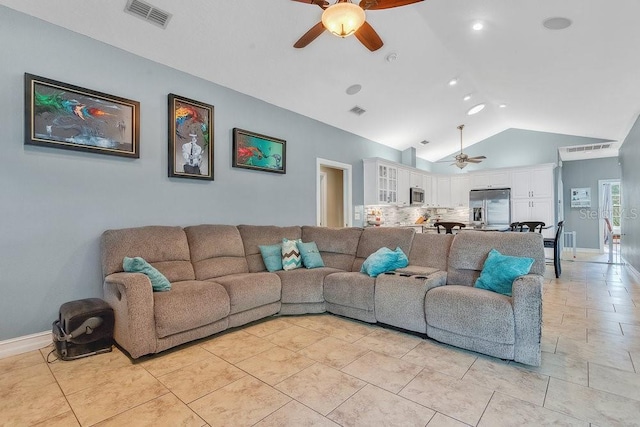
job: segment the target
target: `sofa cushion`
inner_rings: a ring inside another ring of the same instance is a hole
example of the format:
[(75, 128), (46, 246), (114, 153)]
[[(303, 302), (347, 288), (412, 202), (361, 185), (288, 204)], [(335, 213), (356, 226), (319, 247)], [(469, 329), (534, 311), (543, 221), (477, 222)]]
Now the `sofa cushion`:
[(244, 254), (244, 246), (237, 227), (229, 225), (222, 225), (207, 224), (187, 227), (185, 231), (187, 236), (196, 278), (201, 281), (227, 275), (248, 272), (248, 266)]
[(467, 337), (478, 338), (486, 341), (504, 344), (515, 344), (515, 325), (513, 309), (510, 298), (500, 294), (467, 286), (445, 285), (428, 291), (425, 300), (425, 312), (427, 324), (432, 327)]
[(315, 242), (298, 242), (297, 245), (299, 250), (303, 265), (305, 268), (309, 269), (321, 267), (324, 267), (324, 263)]
[(282, 255), (282, 244), (276, 244), (274, 245), (259, 245), (260, 252), (267, 271), (272, 272), (283, 270)]
[(153, 291), (156, 292), (169, 291), (171, 288), (171, 284), (167, 278), (162, 273), (152, 266), (141, 257), (129, 258), (131, 257), (125, 257), (123, 261), (123, 268), (125, 272), (135, 272), (144, 274), (149, 278)]
[(210, 324), (226, 317), (230, 311), (230, 303), (226, 290), (220, 285), (214, 282), (200, 281), (183, 281), (172, 283), (172, 289), (167, 292), (153, 293), (156, 330), (158, 338), (163, 338), (174, 334)]
[(413, 228), (387, 228), (371, 227), (363, 230), (358, 246), (356, 254), (356, 258), (352, 267), (352, 271), (360, 271), (362, 264), (366, 258), (380, 248), (385, 247), (392, 249), (400, 247), (405, 254), (409, 253), (415, 231)]
[(512, 289), (513, 281), (518, 277), (528, 273), (534, 261), (532, 258), (522, 257), (515, 257), (503, 255), (498, 250), (492, 249), (489, 253), (484, 265), (480, 276), (475, 283), (476, 288), (488, 290), (508, 296), (512, 296)]
[(348, 228), (332, 228), (312, 226), (302, 226), (302, 242), (315, 242), (317, 246), (325, 266), (338, 269), (345, 271), (351, 271), (356, 254), (361, 234), (363, 229), (354, 227)]
[(430, 267), (443, 271), (447, 271), (447, 262), (450, 248), (454, 235), (450, 234), (422, 233), (416, 233), (413, 239), (410, 253), (408, 255), (410, 265)]
[(230, 302), (230, 314), (234, 314), (275, 302), (280, 301), (281, 297), (281, 284), (279, 276), (274, 273), (264, 272), (260, 273), (253, 273), (237, 274), (220, 277), (215, 279), (215, 282), (220, 283), (226, 290), (229, 296)]
[(485, 261), (491, 249), (495, 249), (505, 255), (523, 257), (532, 257), (534, 262), (529, 273), (543, 275), (545, 268), (543, 238), (540, 233), (498, 232), (470, 231), (472, 230), (456, 234), (450, 247), (447, 284), (473, 286), (481, 271)]
[(171, 282), (196, 279), (190, 259), (189, 245), (184, 231), (181, 227), (159, 226), (147, 226), (143, 227), (110, 230), (104, 231), (101, 241), (102, 267), (103, 276), (123, 271), (122, 264), (124, 257), (142, 257), (165, 276)]
[(324, 282), (324, 297), (327, 302), (368, 311), (374, 312), (374, 300), (375, 278), (359, 272), (337, 272), (326, 276)]
[(297, 244), (302, 242), (300, 239), (294, 240), (290, 240), (283, 237), (282, 244), (282, 259), (283, 269), (287, 271), (296, 269), (302, 267), (302, 261), (299, 250)]
[(242, 238), (246, 260), (248, 264), (249, 272), (264, 272), (266, 269), (259, 249), (259, 245), (272, 245), (281, 243), (283, 238), (294, 240), (301, 238), (301, 228), (298, 226), (282, 227), (274, 226), (238, 225), (238, 229)]
[(308, 270), (306, 269), (299, 269), (288, 271), (279, 271), (275, 273), (280, 277), (282, 290), (281, 299), (282, 303), (319, 303), (324, 302), (324, 278), (329, 274), (341, 271), (340, 270), (326, 267), (321, 267)]

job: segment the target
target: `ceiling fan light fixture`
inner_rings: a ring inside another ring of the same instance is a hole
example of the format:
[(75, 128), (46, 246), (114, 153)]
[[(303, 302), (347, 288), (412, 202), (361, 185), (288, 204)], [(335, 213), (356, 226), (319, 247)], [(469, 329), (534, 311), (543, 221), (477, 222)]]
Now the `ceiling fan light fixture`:
[(366, 18), (364, 10), (359, 6), (348, 1), (344, 2), (339, 2), (325, 9), (322, 15), (322, 24), (331, 33), (339, 37), (345, 38), (355, 33), (364, 23)]

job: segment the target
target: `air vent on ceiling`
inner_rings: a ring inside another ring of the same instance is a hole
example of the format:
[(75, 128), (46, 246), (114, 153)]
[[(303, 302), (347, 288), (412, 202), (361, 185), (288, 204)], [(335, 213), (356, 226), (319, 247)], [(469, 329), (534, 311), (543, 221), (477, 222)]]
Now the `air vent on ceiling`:
[(592, 151), (596, 150), (607, 149), (611, 147), (611, 144), (596, 144), (592, 145), (588, 145), (572, 147), (569, 147), (565, 150), (569, 153), (578, 152)]
[(426, 140), (424, 140), (420, 142), (420, 144), (425, 145), (426, 145), (430, 142)]
[(153, 24), (165, 29), (172, 15), (165, 11), (159, 9), (141, 0), (128, 0), (125, 11), (133, 15), (141, 18)]
[(359, 116), (365, 113), (367, 111), (362, 108), (356, 105), (350, 110), (349, 111)]

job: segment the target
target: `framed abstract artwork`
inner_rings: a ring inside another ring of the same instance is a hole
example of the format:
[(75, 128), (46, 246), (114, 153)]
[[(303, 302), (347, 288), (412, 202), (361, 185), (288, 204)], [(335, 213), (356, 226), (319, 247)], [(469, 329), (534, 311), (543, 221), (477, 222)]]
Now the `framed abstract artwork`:
[(139, 158), (139, 110), (140, 106), (139, 102), (25, 73), (25, 144), (43, 146), (135, 158)]
[(168, 94), (169, 116), (169, 177), (176, 177), (205, 180), (214, 180), (213, 167), (213, 149), (214, 145), (213, 134), (213, 122), (214, 106), (173, 94)]
[(286, 141), (281, 139), (270, 137), (240, 129), (234, 127), (233, 132), (233, 145), (232, 166), (235, 167), (284, 174), (286, 173)]

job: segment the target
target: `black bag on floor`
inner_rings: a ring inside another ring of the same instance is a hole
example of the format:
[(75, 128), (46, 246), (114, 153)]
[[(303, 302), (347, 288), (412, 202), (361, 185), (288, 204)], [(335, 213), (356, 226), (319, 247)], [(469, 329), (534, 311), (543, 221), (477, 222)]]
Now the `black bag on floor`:
[(63, 303), (59, 311), (59, 319), (53, 322), (52, 329), (53, 341), (58, 358), (65, 360), (71, 360), (111, 351), (113, 343), (114, 313), (112, 309), (104, 300), (97, 298), (90, 298)]

